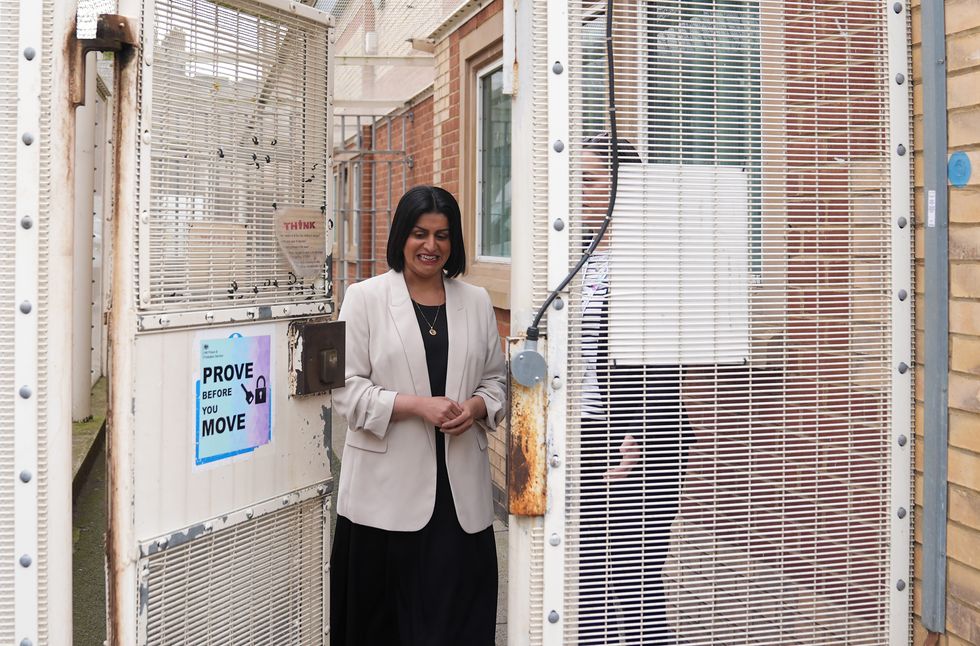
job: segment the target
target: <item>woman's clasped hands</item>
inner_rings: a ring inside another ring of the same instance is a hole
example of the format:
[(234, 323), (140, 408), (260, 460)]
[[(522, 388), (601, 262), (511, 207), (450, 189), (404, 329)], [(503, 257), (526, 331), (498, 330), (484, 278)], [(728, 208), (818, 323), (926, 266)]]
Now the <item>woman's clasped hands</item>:
[(405, 412), (400, 417), (416, 414), (440, 429), (444, 433), (456, 436), (460, 435), (470, 428), (476, 419), (486, 416), (485, 402), (481, 397), (475, 396), (463, 402), (458, 402), (447, 397), (406, 397), (400, 394), (398, 399), (408, 399), (403, 406), (399, 406), (400, 401), (396, 400), (396, 412), (400, 409)]

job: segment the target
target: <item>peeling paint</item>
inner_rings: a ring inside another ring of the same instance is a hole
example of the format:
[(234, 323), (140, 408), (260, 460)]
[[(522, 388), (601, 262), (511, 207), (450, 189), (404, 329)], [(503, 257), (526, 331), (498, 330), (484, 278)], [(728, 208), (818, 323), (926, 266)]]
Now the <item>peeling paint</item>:
[[(508, 440), (508, 507), (511, 514), (522, 516), (541, 516), (545, 514), (547, 469), (546, 454), (546, 410), (547, 398), (544, 385), (540, 384), (532, 388), (522, 386), (511, 379), (509, 383), (510, 429)], [(511, 353), (520, 351), (523, 341), (519, 339), (509, 339)]]

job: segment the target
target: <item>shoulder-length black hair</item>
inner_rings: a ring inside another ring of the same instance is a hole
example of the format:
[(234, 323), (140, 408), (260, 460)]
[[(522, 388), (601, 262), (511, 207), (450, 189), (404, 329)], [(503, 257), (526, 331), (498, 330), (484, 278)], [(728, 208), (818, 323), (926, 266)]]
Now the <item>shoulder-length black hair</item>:
[(448, 219), (451, 249), (449, 257), (443, 269), (446, 277), (453, 278), (464, 273), (466, 269), (466, 257), (459, 205), (451, 193), (440, 187), (421, 185), (410, 189), (400, 198), (392, 220), (387, 245), (387, 263), (391, 269), (402, 273), (405, 265), (404, 250), (407, 239), (418, 220), (423, 215), (433, 213), (444, 215)]

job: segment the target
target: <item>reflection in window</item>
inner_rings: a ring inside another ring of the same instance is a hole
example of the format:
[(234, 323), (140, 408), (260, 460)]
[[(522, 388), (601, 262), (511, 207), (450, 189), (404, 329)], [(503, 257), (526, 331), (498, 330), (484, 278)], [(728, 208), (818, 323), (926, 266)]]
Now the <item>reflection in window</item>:
[(509, 96), (503, 94), (503, 77), (502, 66), (478, 74), (477, 188), (478, 256), (485, 257), (510, 258), (510, 226), (511, 206), (510, 183), (511, 108)]

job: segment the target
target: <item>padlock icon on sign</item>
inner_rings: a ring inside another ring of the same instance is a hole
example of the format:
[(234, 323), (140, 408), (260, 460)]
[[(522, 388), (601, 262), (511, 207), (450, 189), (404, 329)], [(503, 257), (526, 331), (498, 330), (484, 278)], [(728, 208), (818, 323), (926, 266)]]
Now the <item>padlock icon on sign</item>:
[(255, 404), (265, 404), (267, 400), (267, 383), (264, 376), (261, 375), (257, 378), (254, 396), (255, 396)]

